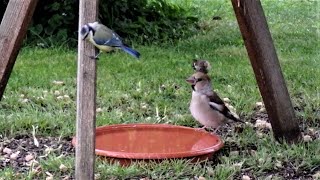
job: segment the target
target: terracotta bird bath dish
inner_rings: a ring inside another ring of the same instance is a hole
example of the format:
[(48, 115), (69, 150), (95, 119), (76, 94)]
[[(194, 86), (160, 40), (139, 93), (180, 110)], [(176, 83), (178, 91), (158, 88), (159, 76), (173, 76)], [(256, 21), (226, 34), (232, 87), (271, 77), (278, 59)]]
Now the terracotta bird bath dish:
[[(96, 130), (96, 144), (95, 153), (106, 158), (108, 160), (114, 162), (119, 162), (120, 164), (125, 166), (134, 161), (148, 161), (153, 160), (157, 161), (167, 159), (191, 159), (191, 162), (201, 161), (211, 157), (216, 151), (223, 147), (223, 143), (219, 137), (210, 133), (192, 128), (165, 124), (119, 124), (117, 125), (113, 125), (98, 127)], [(76, 145), (75, 136), (72, 141), (72, 145)]]

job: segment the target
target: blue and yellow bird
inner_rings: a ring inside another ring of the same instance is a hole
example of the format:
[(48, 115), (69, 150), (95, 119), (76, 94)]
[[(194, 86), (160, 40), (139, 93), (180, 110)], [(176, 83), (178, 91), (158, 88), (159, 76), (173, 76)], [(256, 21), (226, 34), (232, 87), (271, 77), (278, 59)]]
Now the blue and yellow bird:
[(107, 27), (104, 25), (97, 22), (92, 22), (94, 23), (88, 23), (83, 26), (82, 27), (80, 33), (82, 40), (86, 39), (90, 42), (96, 47), (100, 50), (99, 54), (94, 57), (96, 60), (102, 51), (108, 52), (112, 51), (116, 49), (121, 49), (127, 53), (137, 58), (141, 57), (140, 56), (140, 53), (124, 44), (122, 41), (120, 36), (112, 30)]

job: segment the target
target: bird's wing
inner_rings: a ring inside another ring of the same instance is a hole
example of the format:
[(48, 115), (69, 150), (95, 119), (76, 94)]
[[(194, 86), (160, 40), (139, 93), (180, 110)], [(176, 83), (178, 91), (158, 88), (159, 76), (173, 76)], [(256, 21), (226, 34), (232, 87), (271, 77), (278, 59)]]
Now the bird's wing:
[(105, 45), (116, 47), (120, 47), (124, 44), (123, 43), (121, 40), (120, 36), (119, 36), (114, 32), (113, 31), (113, 35), (109, 42), (106, 42)]
[(213, 92), (212, 95), (208, 96), (209, 100), (209, 103), (210, 107), (221, 112), (224, 111), (225, 108), (227, 108), (224, 103), (221, 99), (217, 94), (218, 93)]
[(118, 47), (122, 45), (122, 42), (120, 38), (117, 34), (107, 27), (103, 25), (99, 25), (96, 30), (94, 34), (93, 39), (94, 40), (96, 44), (101, 45), (111, 46), (114, 47)]
[(209, 96), (208, 95), (209, 100), (209, 104), (211, 108), (217, 111), (218, 111), (226, 117), (230, 119), (235, 121), (245, 123), (233, 115), (229, 109), (227, 108), (222, 100), (217, 94), (218, 93), (213, 92), (213, 94)]

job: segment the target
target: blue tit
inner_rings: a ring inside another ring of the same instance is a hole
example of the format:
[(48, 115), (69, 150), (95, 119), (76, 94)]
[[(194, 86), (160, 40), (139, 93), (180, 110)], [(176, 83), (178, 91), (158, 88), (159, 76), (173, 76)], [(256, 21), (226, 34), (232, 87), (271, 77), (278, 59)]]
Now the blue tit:
[(140, 56), (140, 53), (124, 44), (122, 41), (120, 36), (112, 30), (107, 27), (104, 25), (97, 22), (92, 22), (94, 23), (89, 23), (84, 25), (81, 29), (80, 33), (82, 40), (86, 39), (90, 42), (100, 50), (99, 54), (94, 57), (96, 60), (102, 51), (108, 52), (112, 51), (116, 49), (121, 49), (127, 53), (137, 58), (141, 57)]

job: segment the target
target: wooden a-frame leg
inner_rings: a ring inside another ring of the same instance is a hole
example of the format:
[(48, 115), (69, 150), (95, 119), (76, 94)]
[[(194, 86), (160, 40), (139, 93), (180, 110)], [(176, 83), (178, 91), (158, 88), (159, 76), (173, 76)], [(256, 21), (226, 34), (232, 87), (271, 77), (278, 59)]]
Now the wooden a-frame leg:
[(14, 65), (22, 43), (25, 36), (34, 11), (37, 4), (38, 0), (10, 0), (8, 4), (1, 23), (0, 28), (0, 100), (2, 99), (4, 92)]

